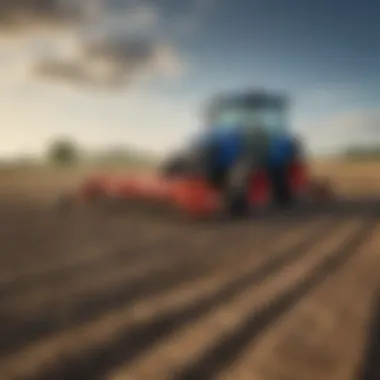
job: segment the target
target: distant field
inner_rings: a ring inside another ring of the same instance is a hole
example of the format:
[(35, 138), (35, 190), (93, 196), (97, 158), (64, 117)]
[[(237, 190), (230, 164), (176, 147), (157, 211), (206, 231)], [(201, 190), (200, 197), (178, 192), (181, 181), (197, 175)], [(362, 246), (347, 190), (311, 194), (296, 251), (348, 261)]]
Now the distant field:
[(42, 167), (22, 168), (0, 168), (0, 196), (5, 197), (35, 199), (48, 199), (56, 196), (59, 192), (74, 189), (89, 175), (96, 173), (132, 173), (137, 171), (142, 172), (152, 169), (144, 168), (129, 167), (123, 168), (91, 168), (85, 167), (61, 169), (57, 169), (50, 167)]
[[(65, 191), (76, 187), (89, 174), (102, 172), (111, 173), (129, 173), (139, 171), (148, 171), (153, 169), (147, 167), (143, 169), (134, 167), (106, 169), (90, 168), (57, 169), (46, 167), (24, 168), (12, 169), (0, 168), (0, 195), (2, 196), (38, 198), (44, 198), (54, 196), (60, 191)], [(380, 194), (380, 162), (361, 162), (357, 163), (341, 161), (320, 161), (311, 163), (310, 168), (312, 175), (330, 179), (337, 191), (345, 194), (360, 195), (358, 194), (369, 195)]]
[(337, 191), (349, 195), (380, 195), (380, 161), (353, 162), (341, 160), (343, 161), (335, 161), (318, 162), (312, 163), (311, 168), (313, 174), (318, 177), (326, 177), (330, 179)]

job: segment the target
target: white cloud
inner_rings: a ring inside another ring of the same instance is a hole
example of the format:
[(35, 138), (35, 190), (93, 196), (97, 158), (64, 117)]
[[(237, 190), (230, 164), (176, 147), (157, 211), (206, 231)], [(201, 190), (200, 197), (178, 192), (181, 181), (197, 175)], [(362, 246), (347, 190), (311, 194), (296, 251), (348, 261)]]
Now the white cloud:
[[(14, 23), (14, 16), (26, 16), (41, 28), (26, 29), (20, 24), (15, 23), (13, 28), (3, 30), (1, 43), (18, 43), (17, 38), (21, 40), (28, 54), (27, 61), (34, 60), (35, 64), (30, 72), (38, 75), (45, 80), (56, 79), (62, 84), (66, 81), (79, 85), (87, 84), (104, 85), (115, 89), (115, 84), (130, 85), (131, 81), (149, 77), (163, 76), (171, 78), (181, 76), (185, 71), (186, 65), (177, 47), (172, 44), (172, 37), (178, 37), (186, 30), (191, 34), (199, 28), (200, 21), (212, 8), (216, 0), (193, 0), (171, 20), (165, 13), (165, 9), (153, 1), (131, 0), (5, 0), (0, 7), (5, 18)], [(94, 46), (97, 53), (94, 57)]]
[[(9, 1), (7, 7), (22, 15), (26, 8), (34, 11), (27, 14), (43, 25), (47, 14), (60, 27), (47, 29), (36, 29), (32, 34), (24, 33), (22, 27), (19, 34), (9, 32), (0, 42), (6, 44), (17, 46), (23, 45), (24, 52), (28, 52), (27, 62), (35, 61), (30, 71), (31, 75), (36, 74), (45, 81), (53, 79), (57, 83), (69, 82), (78, 85), (93, 85), (113, 88), (131, 84), (131, 82), (142, 78), (162, 76), (169, 78), (178, 77), (184, 72), (185, 64), (178, 51), (167, 39), (164, 29), (170, 29), (160, 9), (150, 3), (125, 0), (114, 1), (104, 0), (83, 0), (80, 6), (72, 0), (63, 0), (59, 3), (53, 0), (43, 2), (45, 7), (38, 10), (30, 9), (24, 0), (17, 0), (14, 4)], [(65, 19), (69, 12), (81, 15), (72, 23), (63, 25), (57, 21)], [(32, 0), (37, 3), (42, 0)]]
[[(130, 83), (141, 78), (158, 76), (177, 77), (183, 73), (185, 66), (176, 49), (163, 39), (160, 30), (163, 23), (159, 10), (150, 5), (138, 3), (134, 5), (127, 5), (116, 13), (110, 8), (100, 12), (100, 16), (78, 29), (76, 34), (71, 36), (71, 42), (67, 40), (55, 41), (56, 50), (50, 48), (50, 56), (41, 57), (35, 68), (35, 72), (43, 78), (52, 79), (58, 79), (80, 85), (96, 85), (114, 87), (132, 84)], [(66, 43), (70, 49), (63, 49)]]

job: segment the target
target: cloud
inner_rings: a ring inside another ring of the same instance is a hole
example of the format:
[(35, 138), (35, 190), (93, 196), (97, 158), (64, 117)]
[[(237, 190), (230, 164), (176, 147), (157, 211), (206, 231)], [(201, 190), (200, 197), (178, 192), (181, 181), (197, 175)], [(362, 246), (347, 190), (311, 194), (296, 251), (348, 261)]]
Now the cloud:
[[(168, 78), (177, 77), (183, 73), (185, 65), (177, 49), (166, 37), (163, 31), (164, 21), (160, 10), (155, 6), (138, 1), (134, 2), (126, 0), (117, 1), (113, 0), (83, 0), (80, 7), (75, 5), (74, 0), (52, 1), (45, 0), (40, 10), (20, 1), (13, 5), (13, 12), (23, 14), (28, 10), (36, 22), (44, 23), (46, 14), (52, 22), (57, 20), (57, 25), (62, 26), (61, 21), (70, 20), (71, 26), (47, 33), (42, 32), (34, 34), (34, 39), (29, 40), (29, 45), (35, 47), (30, 51), (31, 73), (40, 79), (58, 81), (79, 86), (94, 86), (110, 88), (120, 87), (142, 78), (157, 76), (164, 76)], [(77, 17), (70, 19), (68, 14), (73, 14)], [(38, 0), (34, 0), (36, 8)], [(24, 39), (31, 39), (25, 35)]]
[(185, 4), (181, 4), (182, 10), (171, 19), (168, 3), (148, 1), (134, 0), (0, 0), (0, 18), (4, 27), (0, 30), (9, 36), (14, 36), (16, 31), (27, 39), (34, 35), (39, 42), (27, 61), (32, 61), (31, 74), (39, 79), (82, 86), (93, 86), (112, 88), (124, 86), (142, 78), (151, 78), (155, 76), (163, 76), (167, 78), (177, 78), (184, 73), (186, 66), (177, 46), (172, 40), (193, 33), (197, 30), (200, 21), (213, 7), (215, 0), (193, 0)]
[(77, 1), (71, 0), (0, 0), (0, 31), (3, 33), (28, 32), (32, 29), (44, 27), (57, 27), (83, 21), (94, 5), (94, 1), (90, 0)]
[(78, 65), (74, 62), (66, 62), (58, 60), (48, 60), (39, 62), (35, 66), (35, 72), (42, 76), (52, 78), (60, 78), (63, 80), (72, 81), (83, 84), (85, 83), (89, 83), (90, 79), (84, 70)]
[(123, 86), (143, 77), (157, 75), (168, 77), (176, 77), (182, 74), (184, 65), (175, 50), (169, 45), (155, 41), (139, 39), (115, 38), (106, 38), (82, 43), (79, 54), (69, 59), (61, 59), (51, 58), (39, 61), (34, 67), (35, 73), (42, 77), (66, 81), (80, 85), (93, 85), (111, 87)]
[(214, 7), (215, 0), (195, 0), (181, 4), (181, 11), (170, 17), (169, 3), (137, 0), (0, 0), (0, 36), (2, 45), (9, 39), (21, 36), (29, 56), (23, 55), (23, 61), (30, 66), (30, 74), (37, 80), (49, 81), (55, 84), (66, 84), (84, 88), (88, 86), (107, 89), (121, 88), (139, 80), (148, 78), (163, 77), (171, 79), (180, 77), (188, 66), (178, 48), (179, 40), (174, 44), (173, 40), (192, 35), (199, 27), (200, 20)]
[(95, 26), (100, 29), (109, 28), (120, 28), (127, 31), (145, 30), (149, 27), (154, 26), (157, 33), (157, 27), (166, 30), (167, 34), (172, 35), (187, 34), (195, 32), (199, 23), (214, 7), (216, 0), (193, 0), (179, 4), (180, 11), (174, 14), (171, 10), (170, 2), (163, 0), (159, 1), (147, 0), (0, 0), (0, 31), (9, 35), (18, 32), (28, 34), (35, 28), (47, 27), (51, 29), (61, 27), (71, 27)]

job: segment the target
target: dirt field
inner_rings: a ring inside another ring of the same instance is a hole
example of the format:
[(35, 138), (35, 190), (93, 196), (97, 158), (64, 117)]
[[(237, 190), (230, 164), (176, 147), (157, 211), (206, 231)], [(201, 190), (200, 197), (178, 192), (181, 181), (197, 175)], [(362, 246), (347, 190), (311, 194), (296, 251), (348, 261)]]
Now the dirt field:
[[(45, 194), (60, 181), (47, 178), (19, 177), (7, 174), (2, 177), (3, 201), (0, 208), (0, 379), (58, 380), (62, 379), (159, 380), (171, 379), (218, 380), (315, 380), (380, 379), (380, 332), (380, 303), (375, 296), (380, 283), (380, 214), (375, 207), (349, 208), (344, 213), (327, 209), (267, 216), (261, 219), (238, 222), (210, 222), (197, 224), (152, 216), (80, 211), (70, 216), (57, 215), (48, 202), (16, 202), (15, 196), (30, 188), (37, 195)], [(346, 178), (340, 171), (339, 186), (349, 190), (364, 172), (346, 169)], [(319, 173), (334, 177), (334, 170), (318, 167)], [(361, 192), (370, 193), (374, 188), (362, 181)], [(376, 178), (367, 174), (367, 180), (376, 183)]]

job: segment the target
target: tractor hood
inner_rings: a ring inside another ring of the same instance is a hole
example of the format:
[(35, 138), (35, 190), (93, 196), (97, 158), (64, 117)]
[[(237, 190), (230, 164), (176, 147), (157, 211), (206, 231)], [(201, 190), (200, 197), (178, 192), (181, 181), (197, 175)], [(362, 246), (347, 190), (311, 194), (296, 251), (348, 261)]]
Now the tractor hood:
[(185, 155), (189, 157), (212, 157), (210, 164), (211, 166), (221, 168), (228, 168), (242, 155), (247, 157), (251, 156), (253, 161), (258, 161), (270, 166), (277, 166), (282, 165), (289, 161), (294, 153), (295, 142), (293, 136), (288, 133), (268, 133), (264, 130), (248, 130), (238, 125), (212, 125), (202, 133), (195, 137), (186, 150)]

